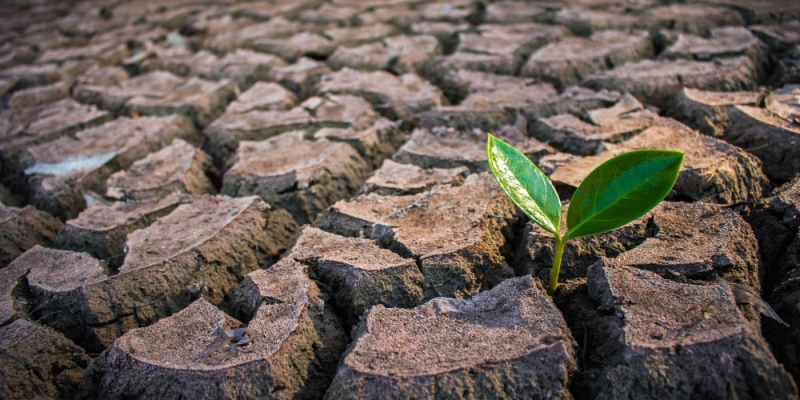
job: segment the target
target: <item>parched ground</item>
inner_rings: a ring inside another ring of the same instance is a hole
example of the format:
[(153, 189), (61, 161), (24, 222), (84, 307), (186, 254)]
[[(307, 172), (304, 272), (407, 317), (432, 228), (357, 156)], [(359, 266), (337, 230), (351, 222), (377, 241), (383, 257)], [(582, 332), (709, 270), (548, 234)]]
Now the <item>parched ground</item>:
[[(795, 0), (706, 0), (695, 2), (645, 0), (492, 1), (486, 0), (48, 1), (7, 0), (0, 9), (0, 398), (119, 399), (494, 399), (797, 399), (800, 362), (800, 4)], [(567, 243), (558, 292), (551, 298), (544, 291), (553, 257), (553, 236), (527, 220), (502, 193), (487, 169), (485, 146), (488, 131), (519, 148), (551, 178), (565, 204), (590, 170), (613, 156), (634, 149), (658, 148), (684, 151), (686, 159), (673, 192), (647, 215), (617, 230)]]

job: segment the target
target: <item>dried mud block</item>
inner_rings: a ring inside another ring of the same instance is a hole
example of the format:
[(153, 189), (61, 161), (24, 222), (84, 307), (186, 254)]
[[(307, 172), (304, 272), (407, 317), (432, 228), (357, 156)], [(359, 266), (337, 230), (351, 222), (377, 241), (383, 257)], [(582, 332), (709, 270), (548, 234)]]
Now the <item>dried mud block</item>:
[(584, 156), (596, 154), (608, 150), (607, 144), (624, 142), (652, 126), (663, 123), (660, 117), (655, 113), (648, 110), (632, 96), (626, 93), (613, 107), (591, 110), (586, 113), (590, 123), (571, 114), (564, 114), (551, 117), (538, 119), (529, 130), (531, 136), (554, 147), (560, 151)]
[(684, 152), (685, 158), (675, 186), (669, 197), (675, 199), (688, 199), (713, 203), (728, 204), (757, 201), (769, 184), (767, 179), (761, 171), (761, 165), (755, 157), (736, 147), (716, 139), (701, 135), (675, 122), (664, 121), (665, 125), (651, 127), (629, 140), (618, 145), (612, 150), (606, 151), (594, 156), (582, 157), (557, 169), (550, 177), (554, 184), (577, 188), (585, 177), (595, 168), (604, 162), (625, 151), (641, 149), (664, 149)]
[(418, 21), (410, 24), (411, 33), (419, 35), (431, 35), (437, 38), (441, 44), (444, 54), (450, 54), (454, 52), (459, 43), (459, 32), (469, 30), (470, 25), (466, 23), (454, 24), (446, 22)]
[[(604, 257), (613, 258), (643, 243), (645, 239), (656, 234), (659, 227), (655, 225), (653, 220), (654, 212), (650, 212), (620, 228), (597, 235), (572, 239), (567, 242), (563, 251), (561, 268), (558, 281), (563, 283), (572, 279), (586, 277), (586, 271), (588, 267)], [(522, 238), (514, 256), (514, 261), (513, 265), (516, 275), (520, 276), (529, 274), (547, 283), (554, 258), (555, 240), (553, 235), (532, 222), (528, 222), (522, 232)], [(562, 218), (563, 224), (562, 231), (566, 231), (566, 212), (570, 203), (566, 200), (562, 205), (563, 214)]]
[(445, 2), (434, 2), (421, 5), (416, 10), (421, 16), (423, 20), (432, 21), (449, 22), (453, 23), (466, 22), (468, 17), (475, 11), (478, 5), (467, 0), (457, 0)]
[(523, 23), (544, 20), (547, 12), (545, 7), (521, 1), (504, 1), (502, 2), (487, 4), (484, 22), (496, 24)]
[(335, 71), (347, 67), (359, 70), (385, 70), (400, 74), (415, 72), (417, 66), (442, 53), (441, 45), (435, 37), (428, 35), (411, 36), (401, 35), (389, 37), (377, 42), (354, 47), (339, 46), (333, 54), (328, 58), (327, 62)]
[(18, 319), (28, 319), (29, 305), (27, 282), (25, 278), (29, 271), (29, 263), (25, 262), (26, 253), (35, 253), (41, 246), (35, 245), (32, 249), (16, 259), (7, 266), (0, 270), (0, 327), (5, 326)]
[(218, 54), (225, 54), (239, 48), (252, 48), (253, 42), (258, 39), (267, 38), (276, 38), (287, 37), (292, 35), (309, 29), (309, 24), (297, 21), (290, 21), (282, 17), (275, 17), (266, 22), (259, 23), (248, 25), (232, 31), (221, 33), (207, 37), (203, 42), (202, 47)]
[(287, 111), (260, 111), (256, 110), (241, 114), (226, 113), (212, 123), (204, 132), (207, 140), (203, 149), (218, 160), (225, 160), (233, 154), (242, 140), (259, 141), (287, 132), (298, 130), (306, 130), (310, 133), (325, 127), (351, 128), (359, 130), (367, 128), (380, 118), (367, 101), (362, 98), (353, 96), (326, 96), (309, 98), (298, 106)]
[(404, 257), (416, 259), (424, 276), (424, 294), (427, 299), (439, 296), (466, 297), (493, 286), (514, 275), (502, 256), (513, 239), (511, 228), (518, 218), (512, 204), (502, 195), (490, 174), (469, 175), (462, 186), (440, 188), (416, 195), (398, 196), (362, 195), (350, 201), (338, 201), (316, 223), (321, 229), (346, 236), (364, 237), (373, 240)]
[[(772, 347), (775, 356), (793, 376), (797, 380), (800, 375), (800, 366), (798, 350), (800, 342), (800, 333), (797, 329), (800, 325), (800, 311), (798, 307), (798, 280), (800, 272), (800, 239), (794, 233), (791, 237), (792, 241), (775, 261), (774, 267), (768, 271), (768, 276), (773, 278), (771, 287), (775, 288), (766, 297), (773, 306), (775, 311), (788, 323), (788, 327), (783, 326), (771, 320), (762, 317), (764, 335)], [(769, 236), (772, 231), (767, 231), (763, 240), (770, 241)]]
[(663, 107), (684, 87), (688, 87), (711, 91), (753, 91), (758, 89), (758, 68), (749, 57), (742, 56), (708, 61), (693, 61), (687, 60), (661, 61), (647, 60), (625, 64), (612, 70), (595, 74), (587, 78), (581, 85), (596, 90), (605, 89), (631, 93), (643, 102)]
[(344, 26), (353, 22), (361, 20), (360, 15), (364, 8), (357, 6), (351, 6), (347, 5), (343, 6), (334, 5), (326, 2), (322, 4), (319, 8), (304, 11), (298, 16), (298, 21), (315, 24), (335, 24), (340, 26)]
[(309, 266), (310, 272), (314, 278), (330, 288), (336, 305), (348, 326), (354, 326), (366, 311), (379, 304), (384, 306), (408, 308), (416, 306), (423, 300), (423, 276), (413, 259), (403, 258), (388, 250), (380, 248), (372, 240), (339, 236), (311, 227), (305, 227), (297, 239), (289, 257)]
[[(588, 283), (589, 295), (605, 309), (614, 311), (603, 331), (594, 334), (610, 336), (603, 345), (603, 361), (587, 378), (592, 395), (599, 399), (628, 398), (653, 399), (674, 399), (695, 396), (711, 398), (797, 398), (797, 390), (790, 377), (777, 362), (760, 334), (752, 328), (736, 305), (730, 286), (723, 283), (708, 285), (689, 285), (666, 280), (653, 273), (630, 267), (628, 260), (620, 257), (600, 261), (589, 268)], [(655, 367), (660, 373), (652, 373)]]
[(331, 386), (326, 395), (326, 399), (394, 397), (415, 398), (524, 398), (537, 399), (569, 397), (568, 376), (576, 367), (572, 338), (561, 315), (536, 282), (530, 277), (508, 279), (491, 290), (473, 296), (471, 300), (437, 298), (411, 310), (375, 306), (359, 326), (356, 338), (342, 362)]
[(709, 35), (713, 28), (729, 26), (743, 26), (745, 22), (740, 14), (735, 10), (730, 8), (705, 4), (673, 4), (656, 7), (646, 11), (642, 16), (642, 23), (652, 30), (663, 29), (669, 29), (705, 37)]
[[(409, 141), (405, 143), (393, 157), (393, 160), (406, 164), (412, 164), (424, 168), (449, 168), (466, 167), (472, 172), (486, 171), (488, 167), (485, 146), (487, 136), (486, 132), (466, 132), (448, 128), (438, 127), (431, 130), (420, 128), (414, 130)], [(535, 162), (545, 155), (554, 153), (553, 149), (535, 139), (527, 137), (517, 130), (507, 130), (508, 134), (503, 136), (503, 131), (497, 132), (498, 136), (510, 143)]]
[(129, 233), (148, 226), (160, 218), (172, 212), (182, 203), (187, 201), (176, 193), (163, 199), (156, 199), (126, 203), (122, 202), (115, 202), (110, 205), (96, 204), (81, 212), (78, 217), (67, 221), (59, 232), (55, 242), (57, 248), (67, 250), (85, 252), (96, 258), (101, 259), (113, 268), (118, 268), (124, 261), (124, 249), (127, 237)]
[(237, 97), (235, 101), (231, 102), (226, 109), (226, 113), (231, 113), (242, 114), (251, 111), (277, 111), (288, 110), (294, 107), (297, 103), (297, 98), (294, 93), (289, 91), (277, 83), (258, 82)]
[(709, 3), (715, 4), (733, 9), (740, 13), (748, 25), (759, 24), (769, 24), (780, 23), (800, 18), (800, 6), (793, 2), (789, 2), (778, 0), (710, 0)]
[(173, 114), (180, 114), (191, 118), (197, 126), (206, 126), (223, 112), (228, 103), (233, 100), (236, 83), (226, 80), (212, 82), (197, 78), (182, 78), (165, 71), (157, 71), (135, 77), (114, 86), (79, 85), (73, 89), (74, 96), (83, 102), (93, 104), (117, 114), (131, 114), (159, 116)]
[(283, 60), (273, 55), (255, 52), (250, 50), (238, 49), (220, 58), (210, 52), (202, 50), (189, 57), (148, 58), (138, 67), (140, 73), (150, 72), (162, 69), (180, 76), (194, 76), (204, 79), (215, 81), (226, 79), (237, 83), (240, 89), (249, 88), (255, 81), (264, 79), (271, 68), (287, 65)]
[(23, 320), (18, 320), (0, 329), (0, 374), (3, 378), (3, 382), (0, 386), (0, 394), (6, 399), (56, 398), (74, 398), (84, 370), (92, 360), (84, 351), (59, 333), (35, 323)]
[(14, 92), (9, 99), (8, 104), (9, 108), (20, 110), (30, 107), (51, 103), (69, 97), (69, 85), (64, 82), (58, 82), (53, 84), (25, 89)]
[(613, 30), (599, 31), (588, 38), (573, 37), (564, 38), (549, 44), (533, 53), (522, 68), (521, 75), (527, 77), (533, 77), (552, 83), (561, 89), (581, 82), (591, 74), (600, 71), (613, 68), (628, 62), (649, 58), (654, 55), (652, 40), (647, 32), (641, 31), (628, 32)]
[(785, 87), (775, 90), (765, 98), (765, 104), (766, 108), (778, 116), (795, 124), (800, 124), (800, 85), (786, 85)]
[(105, 181), (114, 172), (128, 167), (135, 161), (141, 159), (177, 138), (196, 143), (200, 142), (200, 135), (189, 120), (184, 117), (175, 115), (166, 117), (119, 118), (103, 125), (78, 132), (73, 136), (65, 136), (53, 141), (29, 148), (20, 156), (27, 176), (27, 191), (31, 202), (39, 208), (67, 219), (75, 218), (86, 205), (84, 194), (88, 191), (105, 194)]
[(61, 64), (67, 61), (80, 60), (91, 60), (110, 65), (116, 64), (128, 56), (129, 50), (123, 43), (105, 42), (78, 47), (67, 47), (55, 49), (47, 49), (36, 60), (36, 64), (45, 64), (52, 63)]
[(554, 23), (565, 26), (576, 35), (583, 36), (590, 36), (599, 31), (608, 30), (626, 30), (636, 26), (639, 18), (631, 14), (625, 14), (597, 9), (577, 7), (563, 8), (555, 13), (550, 19)]
[(30, 205), (23, 208), (11, 207), (0, 205), (0, 268), (3, 268), (25, 251), (37, 245), (48, 247), (52, 245), (59, 231), (63, 225), (61, 221), (49, 214), (38, 210)]
[(295, 93), (301, 99), (305, 99), (311, 96), (315, 93), (317, 84), (324, 77), (332, 72), (326, 63), (313, 60), (305, 57), (301, 57), (294, 63), (288, 66), (272, 68), (267, 74), (267, 80), (276, 82)]
[(675, 43), (671, 45), (660, 54), (658, 58), (667, 59), (691, 59), (705, 61), (711, 60), (715, 58), (743, 56), (747, 56), (752, 60), (759, 80), (766, 78), (770, 62), (769, 47), (760, 40), (747, 29), (742, 27), (711, 28), (710, 37), (706, 38), (688, 34), (679, 34)]
[(758, 92), (714, 92), (687, 88), (683, 88), (670, 103), (666, 110), (666, 115), (676, 119), (706, 135), (718, 138), (723, 138), (725, 130), (728, 124), (728, 113), (730, 108), (735, 105), (757, 106), (763, 98), (763, 94)]
[(354, 148), (345, 143), (333, 143), (325, 139), (315, 141), (305, 140), (303, 131), (294, 131), (260, 142), (242, 141), (223, 179), (222, 193), (232, 196), (258, 195), (272, 206), (289, 211), (299, 224), (312, 223), (318, 214), (337, 201), (354, 195), (362, 185), (370, 170), (368, 163), (360, 157)]
[(792, 53), (793, 48), (800, 44), (800, 21), (794, 20), (780, 25), (766, 25), (750, 26), (749, 28), (752, 33), (766, 43), (771, 50), (771, 53), (779, 55), (789, 55), (786, 53)]
[(254, 40), (252, 46), (254, 50), (262, 52), (276, 55), (292, 63), (301, 57), (306, 57), (314, 59), (324, 59), (334, 52), (337, 46), (336, 42), (324, 36), (311, 32), (306, 31), (287, 38), (273, 39), (260, 39)]
[(105, 86), (116, 85), (131, 78), (129, 72), (120, 67), (114, 66), (105, 66), (95, 65), (84, 71), (73, 80), (73, 85), (92, 85)]
[(469, 169), (465, 167), (447, 168), (434, 168), (424, 169), (414, 165), (397, 163), (391, 160), (385, 160), (382, 166), (376, 170), (373, 174), (365, 183), (363, 190), (365, 194), (374, 193), (381, 195), (402, 195), (415, 194), (427, 191), (438, 185), (451, 185), (456, 186), (461, 184), (469, 173)]
[(729, 109), (728, 116), (728, 123), (723, 138), (730, 143), (740, 147), (759, 158), (763, 163), (763, 172), (772, 179), (780, 181), (790, 181), (800, 170), (800, 155), (798, 135), (800, 131), (800, 126), (785, 119), (767, 109), (745, 106), (734, 106)]
[(189, 393), (193, 396), (227, 399), (240, 398), (320, 398), (335, 372), (335, 366), (345, 347), (345, 336), (335, 317), (324, 302), (316, 285), (305, 276), (304, 267), (290, 260), (285, 260), (265, 271), (250, 273), (237, 292), (237, 300), (248, 313), (249, 323), (245, 326), (205, 300), (198, 300), (176, 314), (147, 327), (129, 331), (89, 366), (80, 387), (79, 398), (128, 398), (179, 397)]
[(25, 107), (18, 110), (12, 109), (5, 110), (0, 113), (0, 143), (2, 143), (2, 150), (3, 164), (7, 170), (12, 170), (18, 166), (16, 158), (19, 152), (26, 147), (54, 140), (61, 136), (68, 135), (83, 129), (103, 124), (113, 118), (110, 114), (92, 106), (80, 104), (70, 99), (63, 99), (55, 102), (33, 107)]
[(414, 74), (404, 74), (400, 76), (396, 76), (384, 71), (359, 71), (348, 68), (344, 68), (339, 71), (329, 74), (326, 79), (320, 82), (318, 86), (319, 93), (326, 94), (361, 96), (371, 103), (380, 113), (390, 119), (401, 119), (413, 121), (419, 113), (443, 104), (447, 104), (447, 100), (442, 94), (441, 90)]
[[(90, 351), (102, 351), (118, 337), (132, 329), (150, 324), (184, 308), (194, 299), (200, 296), (217, 305), (228, 303), (243, 274), (268, 266), (287, 248), (297, 227), (288, 214), (282, 211), (273, 211), (260, 198), (199, 197), (190, 203), (181, 205), (168, 215), (149, 226), (129, 234), (127, 240), (128, 253), (117, 274), (92, 283), (82, 283), (79, 278), (68, 279), (41, 292), (36, 307), (45, 323), (56, 328)], [(43, 276), (51, 276), (70, 271), (80, 271), (79, 266), (53, 262)], [(75, 288), (62, 295), (59, 301), (45, 301), (66, 288)], [(47, 264), (41, 261), (36, 265)]]
[(106, 183), (106, 196), (118, 200), (133, 200), (137, 201), (154, 198), (163, 198), (172, 193), (205, 194), (216, 194), (216, 188), (209, 178), (219, 175), (209, 155), (183, 140), (175, 139), (172, 144), (135, 162), (126, 170), (117, 172), (111, 175)]
[(361, 12), (356, 16), (357, 20), (353, 22), (359, 22), (363, 24), (386, 23), (392, 24), (398, 27), (403, 31), (412, 24), (421, 21), (422, 16), (408, 4), (397, 3), (399, 4), (391, 4), (377, 8), (372, 9), (368, 8), (367, 11)]
[(482, 25), (477, 32), (465, 32), (459, 33), (459, 44), (454, 54), (443, 59), (443, 63), (448, 67), (454, 69), (464, 69), (510, 75), (516, 75), (521, 67), (534, 51), (567, 35), (567, 30), (561, 27), (528, 23), (523, 24), (511, 24), (499, 26)]
[(323, 32), (324, 36), (332, 40), (340, 45), (352, 47), (358, 46), (366, 43), (373, 42), (386, 38), (397, 33), (396, 29), (393, 25), (380, 23), (353, 27), (345, 27), (328, 29)]
[(372, 169), (378, 168), (385, 159), (395, 153), (408, 139), (408, 135), (400, 130), (397, 123), (382, 119), (380, 119), (368, 128), (359, 130), (351, 128), (322, 128), (314, 133), (314, 139), (327, 139), (333, 142), (344, 142), (355, 148), (362, 157), (370, 163)]
[(57, 82), (63, 78), (62, 74), (57, 65), (53, 64), (28, 65), (24, 64), (13, 67), (0, 70), (0, 79), (10, 79), (16, 81), (16, 85), (20, 88), (25, 88), (51, 84)]

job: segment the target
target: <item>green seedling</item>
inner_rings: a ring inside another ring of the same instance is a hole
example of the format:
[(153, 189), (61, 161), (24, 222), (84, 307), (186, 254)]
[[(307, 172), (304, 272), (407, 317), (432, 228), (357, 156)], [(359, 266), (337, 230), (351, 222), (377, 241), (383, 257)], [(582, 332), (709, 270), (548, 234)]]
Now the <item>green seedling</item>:
[(621, 227), (643, 215), (660, 203), (671, 190), (677, 179), (684, 157), (682, 152), (661, 150), (638, 150), (625, 153), (611, 159), (594, 169), (583, 181), (572, 196), (567, 214), (566, 233), (561, 233), (562, 208), (558, 194), (547, 176), (523, 154), (510, 145), (490, 134), (487, 143), (487, 155), (489, 168), (504, 192), (515, 205), (536, 224), (555, 235), (556, 248), (552, 268), (550, 272), (548, 294), (552, 297), (556, 292), (563, 250), (568, 239), (599, 234)]

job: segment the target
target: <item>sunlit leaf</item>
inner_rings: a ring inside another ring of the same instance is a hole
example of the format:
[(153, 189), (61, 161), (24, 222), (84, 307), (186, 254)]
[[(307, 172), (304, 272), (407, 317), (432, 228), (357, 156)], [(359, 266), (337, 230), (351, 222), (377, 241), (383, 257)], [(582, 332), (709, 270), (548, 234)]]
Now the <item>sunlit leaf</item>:
[(600, 165), (585, 178), (572, 197), (567, 216), (567, 239), (603, 233), (620, 227), (642, 216), (662, 201), (674, 186), (683, 160), (683, 153), (674, 151), (656, 150), (638, 150), (622, 154)]
[(490, 134), (487, 144), (487, 157), (490, 170), (503, 190), (516, 206), (534, 222), (546, 230), (560, 237), (559, 231), (561, 216), (561, 205), (558, 195), (546, 175), (523, 154), (510, 145)]

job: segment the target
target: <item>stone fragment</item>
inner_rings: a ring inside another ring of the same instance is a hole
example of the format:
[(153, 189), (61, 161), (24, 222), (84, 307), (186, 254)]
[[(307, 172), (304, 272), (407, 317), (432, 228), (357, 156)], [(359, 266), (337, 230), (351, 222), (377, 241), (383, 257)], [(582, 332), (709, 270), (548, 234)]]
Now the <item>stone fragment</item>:
[[(297, 227), (286, 212), (273, 210), (257, 197), (231, 199), (223, 197), (200, 197), (190, 203), (181, 205), (168, 215), (147, 227), (128, 234), (126, 246), (129, 250), (117, 274), (110, 276), (95, 274), (90, 284), (81, 278), (93, 268), (88, 255), (81, 256), (83, 264), (57, 262), (52, 255), (35, 260), (31, 270), (44, 268), (40, 276), (65, 276), (65, 278), (38, 291), (36, 307), (44, 323), (54, 327), (90, 351), (99, 352), (111, 345), (114, 340), (129, 330), (152, 323), (184, 308), (193, 300), (201, 296), (213, 304), (224, 304), (229, 301), (243, 274), (268, 266), (286, 249)], [(46, 301), (56, 295), (60, 296), (58, 301)], [(74, 258), (76, 253), (63, 252)]]
[[(466, 167), (472, 172), (486, 171), (488, 167), (485, 149), (487, 134), (481, 131), (471, 132), (439, 127), (431, 130), (420, 128), (414, 130), (409, 141), (404, 144), (394, 156), (393, 160), (406, 164), (413, 164), (423, 168), (449, 168)], [(554, 153), (553, 149), (535, 139), (529, 138), (517, 130), (510, 129), (506, 135), (502, 132), (496, 132), (497, 136), (510, 143), (535, 162), (544, 155)]]
[(294, 131), (260, 142), (242, 141), (223, 179), (222, 193), (232, 196), (243, 196), (258, 195), (272, 206), (289, 211), (298, 223), (303, 224), (314, 221), (318, 214), (336, 201), (353, 196), (362, 185), (370, 169), (366, 161), (360, 157), (354, 148), (344, 143), (332, 143), (325, 139), (314, 141), (305, 140), (303, 131)]
[(430, 190), (436, 185), (451, 185), (456, 186), (462, 183), (465, 177), (469, 174), (469, 170), (465, 167), (447, 168), (436, 168), (424, 169), (414, 165), (398, 163), (387, 159), (382, 164), (365, 183), (363, 190), (365, 194), (374, 193), (381, 195), (403, 195), (420, 193)]
[(18, 110), (14, 109), (3, 110), (0, 114), (0, 142), (3, 146), (0, 150), (5, 168), (12, 173), (20, 172), (18, 167), (19, 161), (17, 157), (22, 150), (29, 146), (51, 141), (65, 135), (72, 134), (80, 130), (103, 124), (113, 118), (110, 114), (105, 111), (99, 110), (93, 106), (83, 105), (70, 99), (63, 99), (58, 101), (33, 107), (25, 107)]
[(77, 218), (68, 220), (59, 232), (55, 242), (57, 248), (67, 250), (84, 252), (103, 261), (111, 268), (117, 268), (123, 263), (125, 255), (125, 246), (128, 234), (135, 231), (146, 227), (175, 210), (179, 205), (186, 201), (179, 195), (175, 194), (162, 199), (154, 199), (127, 203), (123, 202), (115, 202), (110, 205), (96, 204), (89, 207), (80, 213)]
[(301, 57), (294, 63), (288, 66), (272, 68), (267, 74), (267, 80), (277, 82), (295, 94), (301, 99), (305, 99), (313, 95), (316, 91), (316, 86), (326, 75), (331, 73), (331, 70), (326, 63), (316, 61), (305, 57)]
[(58, 82), (53, 84), (25, 89), (14, 92), (11, 96), (8, 102), (8, 107), (20, 111), (26, 108), (33, 107), (54, 102), (69, 97), (69, 85), (63, 82)]
[(652, 41), (647, 32), (641, 31), (629, 32), (613, 30), (599, 31), (588, 38), (573, 37), (561, 39), (549, 44), (533, 53), (522, 68), (521, 75), (540, 79), (552, 83), (562, 90), (569, 86), (578, 84), (593, 73), (619, 66), (627, 62), (636, 61), (654, 56)]
[(798, 139), (800, 132), (800, 126), (781, 117), (768, 109), (764, 109), (743, 105), (730, 107), (728, 114), (728, 123), (723, 138), (730, 143), (740, 147), (759, 158), (763, 163), (763, 172), (772, 179), (785, 182), (794, 178), (796, 173), (800, 171), (800, 155)]
[(760, 92), (718, 92), (706, 91), (688, 88), (683, 88), (669, 104), (666, 110), (666, 115), (674, 118), (706, 135), (718, 138), (722, 138), (728, 123), (728, 115), (730, 108), (736, 105), (756, 106), (761, 103), (763, 96)]
[(106, 196), (118, 200), (133, 200), (138, 201), (153, 198), (163, 198), (172, 193), (205, 194), (214, 194), (217, 190), (210, 178), (220, 175), (214, 166), (210, 156), (182, 139), (174, 139), (172, 144), (133, 163), (129, 169), (113, 173), (106, 183)]
[(79, 85), (73, 89), (74, 96), (83, 102), (93, 104), (117, 114), (130, 114), (159, 116), (173, 114), (179, 114), (191, 118), (198, 127), (206, 126), (223, 112), (228, 103), (233, 100), (236, 83), (226, 80), (212, 82), (197, 78), (181, 78), (165, 71), (157, 71), (139, 76), (112, 86)]
[(749, 57), (742, 56), (722, 59), (718, 58), (710, 61), (694, 61), (686, 60), (662, 61), (647, 60), (625, 64), (612, 70), (598, 73), (588, 77), (581, 85), (596, 90), (605, 89), (631, 93), (643, 102), (662, 107), (684, 87), (713, 91), (733, 91), (756, 90), (758, 81), (758, 68)]
[(568, 376), (576, 367), (573, 350), (573, 340), (561, 315), (534, 280), (529, 276), (506, 280), (493, 289), (473, 296), (471, 300), (438, 298), (411, 310), (374, 306), (359, 326), (356, 337), (341, 365), (325, 398), (366, 398), (383, 396), (417, 398), (426, 397), (497, 398), (506, 397), (535, 398), (568, 397)]
[(348, 68), (344, 68), (327, 76), (327, 78), (319, 83), (318, 89), (321, 94), (348, 95), (364, 97), (368, 101), (380, 112), (387, 117), (394, 120), (401, 118), (412, 122), (419, 113), (443, 104), (447, 105), (447, 100), (439, 89), (414, 74), (405, 74), (398, 77), (384, 71), (375, 71), (369, 72), (359, 71)]
[(571, 114), (564, 114), (546, 118), (537, 119), (529, 131), (533, 137), (552, 146), (558, 150), (583, 156), (596, 154), (607, 150), (607, 144), (619, 143), (629, 139), (643, 131), (649, 127), (663, 123), (658, 115), (646, 109), (632, 96), (626, 93), (615, 105), (609, 108), (591, 110), (587, 112), (589, 123)]
[(502, 255), (513, 239), (511, 227), (518, 218), (513, 206), (499, 191), (495, 181), (488, 173), (469, 176), (462, 186), (437, 188), (425, 193), (405, 196), (381, 196), (374, 193), (360, 196), (350, 201), (338, 201), (315, 224), (322, 229), (333, 233), (376, 240), (381, 246), (394, 251), (404, 257), (416, 259), (424, 276), (424, 297), (428, 299), (439, 296), (468, 297), (475, 294), (482, 288), (489, 288), (514, 275)]
[(311, 227), (305, 227), (298, 237), (289, 257), (309, 266), (310, 272), (315, 279), (334, 289), (335, 303), (348, 326), (356, 325), (363, 314), (374, 306), (379, 304), (384, 306), (410, 308), (420, 303), (423, 298), (423, 277), (414, 260), (401, 257), (391, 251), (378, 247), (372, 240), (339, 236)]
[(768, 185), (768, 181), (761, 171), (760, 163), (751, 155), (734, 146), (728, 145), (722, 141), (699, 134), (677, 123), (673, 123), (649, 128), (631, 139), (618, 145), (615, 149), (603, 152), (597, 155), (577, 159), (557, 169), (550, 177), (554, 184), (577, 188), (585, 177), (594, 169), (607, 160), (623, 152), (638, 149), (657, 149), (676, 150), (686, 153), (677, 182), (670, 197), (674, 199), (685, 199), (724, 204), (755, 201), (761, 198), (762, 192)]
[(676, 3), (653, 8), (644, 12), (641, 23), (652, 30), (661, 29), (669, 29), (704, 37), (708, 37), (713, 28), (729, 26), (743, 26), (745, 22), (740, 14), (735, 10), (730, 8), (705, 4), (698, 4), (686, 3), (682, 4)]
[(35, 323), (20, 319), (0, 329), (0, 374), (3, 378), (3, 382), (0, 386), (0, 395), (7, 399), (44, 398), (74, 398), (84, 370), (91, 360), (84, 351), (59, 333)]
[(61, 221), (49, 214), (38, 210), (31, 206), (19, 208), (0, 205), (0, 268), (3, 268), (25, 251), (37, 245), (48, 247), (52, 245), (59, 231), (63, 225)]
[[(752, 328), (736, 305), (730, 286), (724, 283), (705, 285), (689, 285), (666, 280), (651, 272), (632, 268), (633, 259), (620, 257), (613, 259), (603, 259), (588, 269), (588, 293), (604, 309), (614, 311), (602, 330), (592, 334), (607, 337), (603, 349), (605, 356), (587, 380), (594, 396), (599, 399), (625, 398), (656, 399), (696, 396), (720, 398), (724, 396), (742, 398), (796, 398), (797, 390), (789, 376), (776, 361), (760, 334)], [(655, 364), (662, 373), (650, 374)], [(637, 252), (646, 258), (640, 261), (648, 263), (646, 253)]]
[(298, 130), (305, 130), (311, 133), (325, 127), (351, 128), (358, 130), (366, 129), (380, 118), (365, 99), (352, 96), (311, 97), (298, 106), (287, 111), (252, 111), (242, 114), (226, 113), (212, 123), (204, 132), (207, 139), (204, 150), (217, 159), (225, 160), (235, 152), (241, 140), (264, 140), (282, 133)]
[(257, 82), (246, 91), (239, 95), (236, 100), (230, 103), (226, 109), (226, 113), (231, 113), (242, 114), (247, 112), (256, 110), (261, 111), (277, 111), (288, 110), (295, 106), (297, 102), (297, 97), (293, 93), (276, 83)]
[(294, 35), (288, 38), (274, 39), (258, 39), (253, 41), (253, 50), (276, 55), (290, 62), (294, 62), (301, 57), (306, 57), (314, 59), (325, 59), (338, 47), (336, 42), (324, 36), (309, 31), (305, 31)]
[(87, 192), (104, 193), (106, 180), (114, 172), (128, 167), (135, 161), (141, 159), (177, 138), (196, 143), (200, 142), (199, 134), (185, 117), (175, 115), (166, 117), (119, 118), (103, 125), (78, 132), (72, 136), (68, 136), (26, 149), (19, 163), (25, 168), (27, 191), (31, 202), (39, 208), (67, 219), (75, 218), (86, 205), (84, 196)]
[(364, 129), (326, 127), (320, 129), (314, 133), (314, 139), (320, 139), (324, 138), (334, 142), (344, 142), (350, 145), (357, 150), (360, 155), (371, 164), (372, 169), (378, 168), (383, 161), (395, 153), (408, 139), (408, 135), (403, 132), (398, 128), (397, 123), (382, 119), (380, 119), (371, 126)]
[[(148, 327), (132, 330), (120, 338), (89, 367), (81, 384), (79, 398), (158, 397), (177, 397), (185, 393), (212, 398), (237, 398), (286, 396), (296, 398), (321, 398), (335, 371), (335, 366), (345, 347), (345, 336), (335, 317), (323, 300), (318, 288), (304, 273), (304, 267), (291, 260), (284, 260), (271, 268), (250, 273), (237, 291), (236, 300), (250, 322), (244, 326), (204, 299), (197, 300), (181, 311)], [(150, 384), (141, 385), (145, 378)]]

